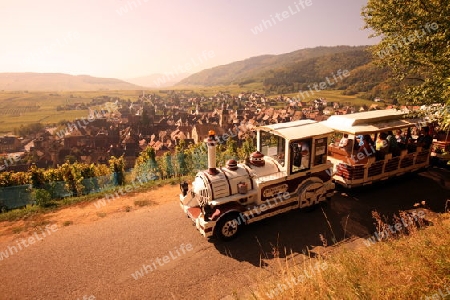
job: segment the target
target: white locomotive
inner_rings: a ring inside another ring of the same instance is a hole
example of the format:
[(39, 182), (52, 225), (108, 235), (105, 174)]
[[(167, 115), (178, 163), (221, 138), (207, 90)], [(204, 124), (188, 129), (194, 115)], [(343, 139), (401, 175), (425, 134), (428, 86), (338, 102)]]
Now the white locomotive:
[(210, 132), (209, 136), (205, 141), (208, 147), (208, 170), (198, 172), (190, 190), (186, 182), (181, 184), (180, 203), (185, 213), (192, 219), (200, 233), (206, 237), (215, 235), (224, 240), (234, 238), (242, 226), (259, 220), (297, 208), (302, 208), (314, 205), (332, 196), (334, 188), (331, 175), (332, 165), (327, 159), (327, 151), (328, 139), (333, 130), (320, 123), (309, 120), (302, 120), (293, 122), (257, 127), (257, 151), (251, 154), (248, 164), (238, 164), (233, 160), (228, 161), (225, 167), (217, 168), (215, 155), (216, 138), (214, 132)]

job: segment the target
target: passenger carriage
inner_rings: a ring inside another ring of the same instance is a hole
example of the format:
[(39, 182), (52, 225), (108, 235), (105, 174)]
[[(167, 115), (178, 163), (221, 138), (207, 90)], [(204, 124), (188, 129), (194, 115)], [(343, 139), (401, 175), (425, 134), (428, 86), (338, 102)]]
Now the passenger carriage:
[[(375, 111), (365, 112), (346, 115), (335, 115), (330, 117), (324, 124), (335, 131), (335, 134), (341, 137), (347, 135), (349, 141), (355, 146), (351, 147), (339, 147), (338, 142), (332, 143), (328, 149), (328, 159), (333, 163), (333, 178), (335, 182), (349, 188), (357, 186), (370, 184), (376, 181), (383, 180), (410, 172), (416, 171), (429, 165), (430, 148), (426, 149), (416, 142), (418, 129), (417, 125), (419, 120), (404, 118), (405, 113), (397, 110), (377, 110)], [(369, 135), (374, 142), (379, 135), (391, 131), (395, 134), (399, 129), (404, 136), (404, 143), (398, 143), (398, 147), (382, 153), (376, 150), (375, 146), (368, 150), (362, 151), (358, 151), (359, 142), (358, 137)]]

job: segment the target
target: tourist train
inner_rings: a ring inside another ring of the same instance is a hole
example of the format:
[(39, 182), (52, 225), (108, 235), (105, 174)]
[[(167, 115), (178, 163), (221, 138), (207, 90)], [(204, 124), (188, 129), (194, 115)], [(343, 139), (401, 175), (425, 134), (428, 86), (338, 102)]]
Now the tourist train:
[(417, 120), (405, 118), (405, 113), (395, 110), (379, 110), (345, 115), (333, 115), (327, 121), (300, 120), (257, 127), (257, 149), (244, 164), (230, 159), (224, 167), (216, 167), (216, 148), (217, 138), (214, 132), (209, 132), (209, 137), (205, 141), (208, 148), (208, 169), (198, 172), (191, 186), (186, 182), (181, 183), (180, 203), (183, 210), (193, 222), (202, 235), (206, 237), (216, 236), (223, 240), (232, 239), (239, 233), (243, 226), (293, 209), (311, 207), (329, 199), (333, 195), (336, 183), (350, 189), (356, 186), (371, 184), (376, 181), (383, 180), (427, 167), (429, 163), (431, 137), (427, 135), (420, 136)]

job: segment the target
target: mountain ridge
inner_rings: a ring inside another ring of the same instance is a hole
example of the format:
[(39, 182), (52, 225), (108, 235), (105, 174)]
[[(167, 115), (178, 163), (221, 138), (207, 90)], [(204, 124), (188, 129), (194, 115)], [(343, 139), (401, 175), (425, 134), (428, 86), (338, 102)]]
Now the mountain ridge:
[(363, 98), (372, 100), (377, 97), (388, 99), (393, 99), (400, 88), (399, 84), (394, 83), (390, 71), (386, 68), (381, 68), (374, 64), (372, 55), (368, 50), (370, 46), (340, 46), (308, 48), (277, 55), (262, 55), (201, 71), (184, 79), (175, 85), (184, 87), (195, 86), (217, 86), (238, 85), (243, 88), (248, 84), (255, 83), (263, 88), (268, 94), (283, 94), (298, 93), (309, 90), (313, 86), (330, 78), (337, 72), (347, 71), (350, 75), (344, 78), (340, 78), (332, 84), (327, 84), (325, 88), (330, 89), (341, 90), (344, 95), (358, 95)]
[(314, 84), (322, 82), (339, 70), (347, 70), (351, 75), (325, 87), (329, 89), (341, 90), (343, 95), (352, 95), (359, 94), (361, 98), (370, 99), (377, 97), (393, 99), (400, 86), (392, 82), (389, 70), (375, 65), (367, 46), (342, 46), (307, 48), (277, 55), (267, 54), (253, 57), (203, 70), (187, 77), (175, 84), (176, 80), (188, 74), (179, 74), (175, 76), (168, 74), (155, 74), (122, 80), (111, 78), (102, 78), (85, 75), (71, 75), (60, 73), (0, 73), (0, 90), (60, 91), (129, 90), (156, 89), (160, 88), (203, 87), (237, 85), (243, 88), (249, 84), (263, 89), (269, 94), (280, 94), (297, 93), (310, 89)]
[(178, 82), (175, 86), (192, 85), (208, 86), (221, 85), (226, 85), (244, 83), (248, 81), (262, 81), (264, 74), (278, 69), (288, 67), (293, 64), (313, 58), (319, 57), (330, 54), (366, 49), (369, 46), (351, 46), (342, 45), (338, 46), (328, 47), (322, 46), (311, 48), (300, 49), (292, 52), (275, 55), (268, 54), (252, 57), (242, 60), (200, 71)]
[(86, 91), (109, 90), (137, 90), (142, 89), (142, 87), (116, 78), (108, 78), (96, 77), (88, 75), (73, 75), (62, 73), (41, 73), (29, 72), (11, 73), (0, 73), (0, 90), (7, 91), (22, 91), (26, 90), (31, 91)]
[(178, 82), (191, 75), (193, 75), (189, 73), (171, 74), (156, 73), (144, 76), (129, 78), (121, 79), (127, 82), (140, 86), (151, 88), (158, 88), (174, 86)]

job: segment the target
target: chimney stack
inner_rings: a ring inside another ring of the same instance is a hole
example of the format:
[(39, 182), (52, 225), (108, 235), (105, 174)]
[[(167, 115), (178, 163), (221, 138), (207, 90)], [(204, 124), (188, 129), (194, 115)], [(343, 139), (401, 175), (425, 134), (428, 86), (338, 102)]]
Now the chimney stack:
[(209, 137), (204, 141), (207, 143), (208, 151), (208, 172), (210, 175), (214, 175), (218, 174), (218, 170), (216, 168), (216, 144), (215, 133), (212, 129), (208, 133)]

